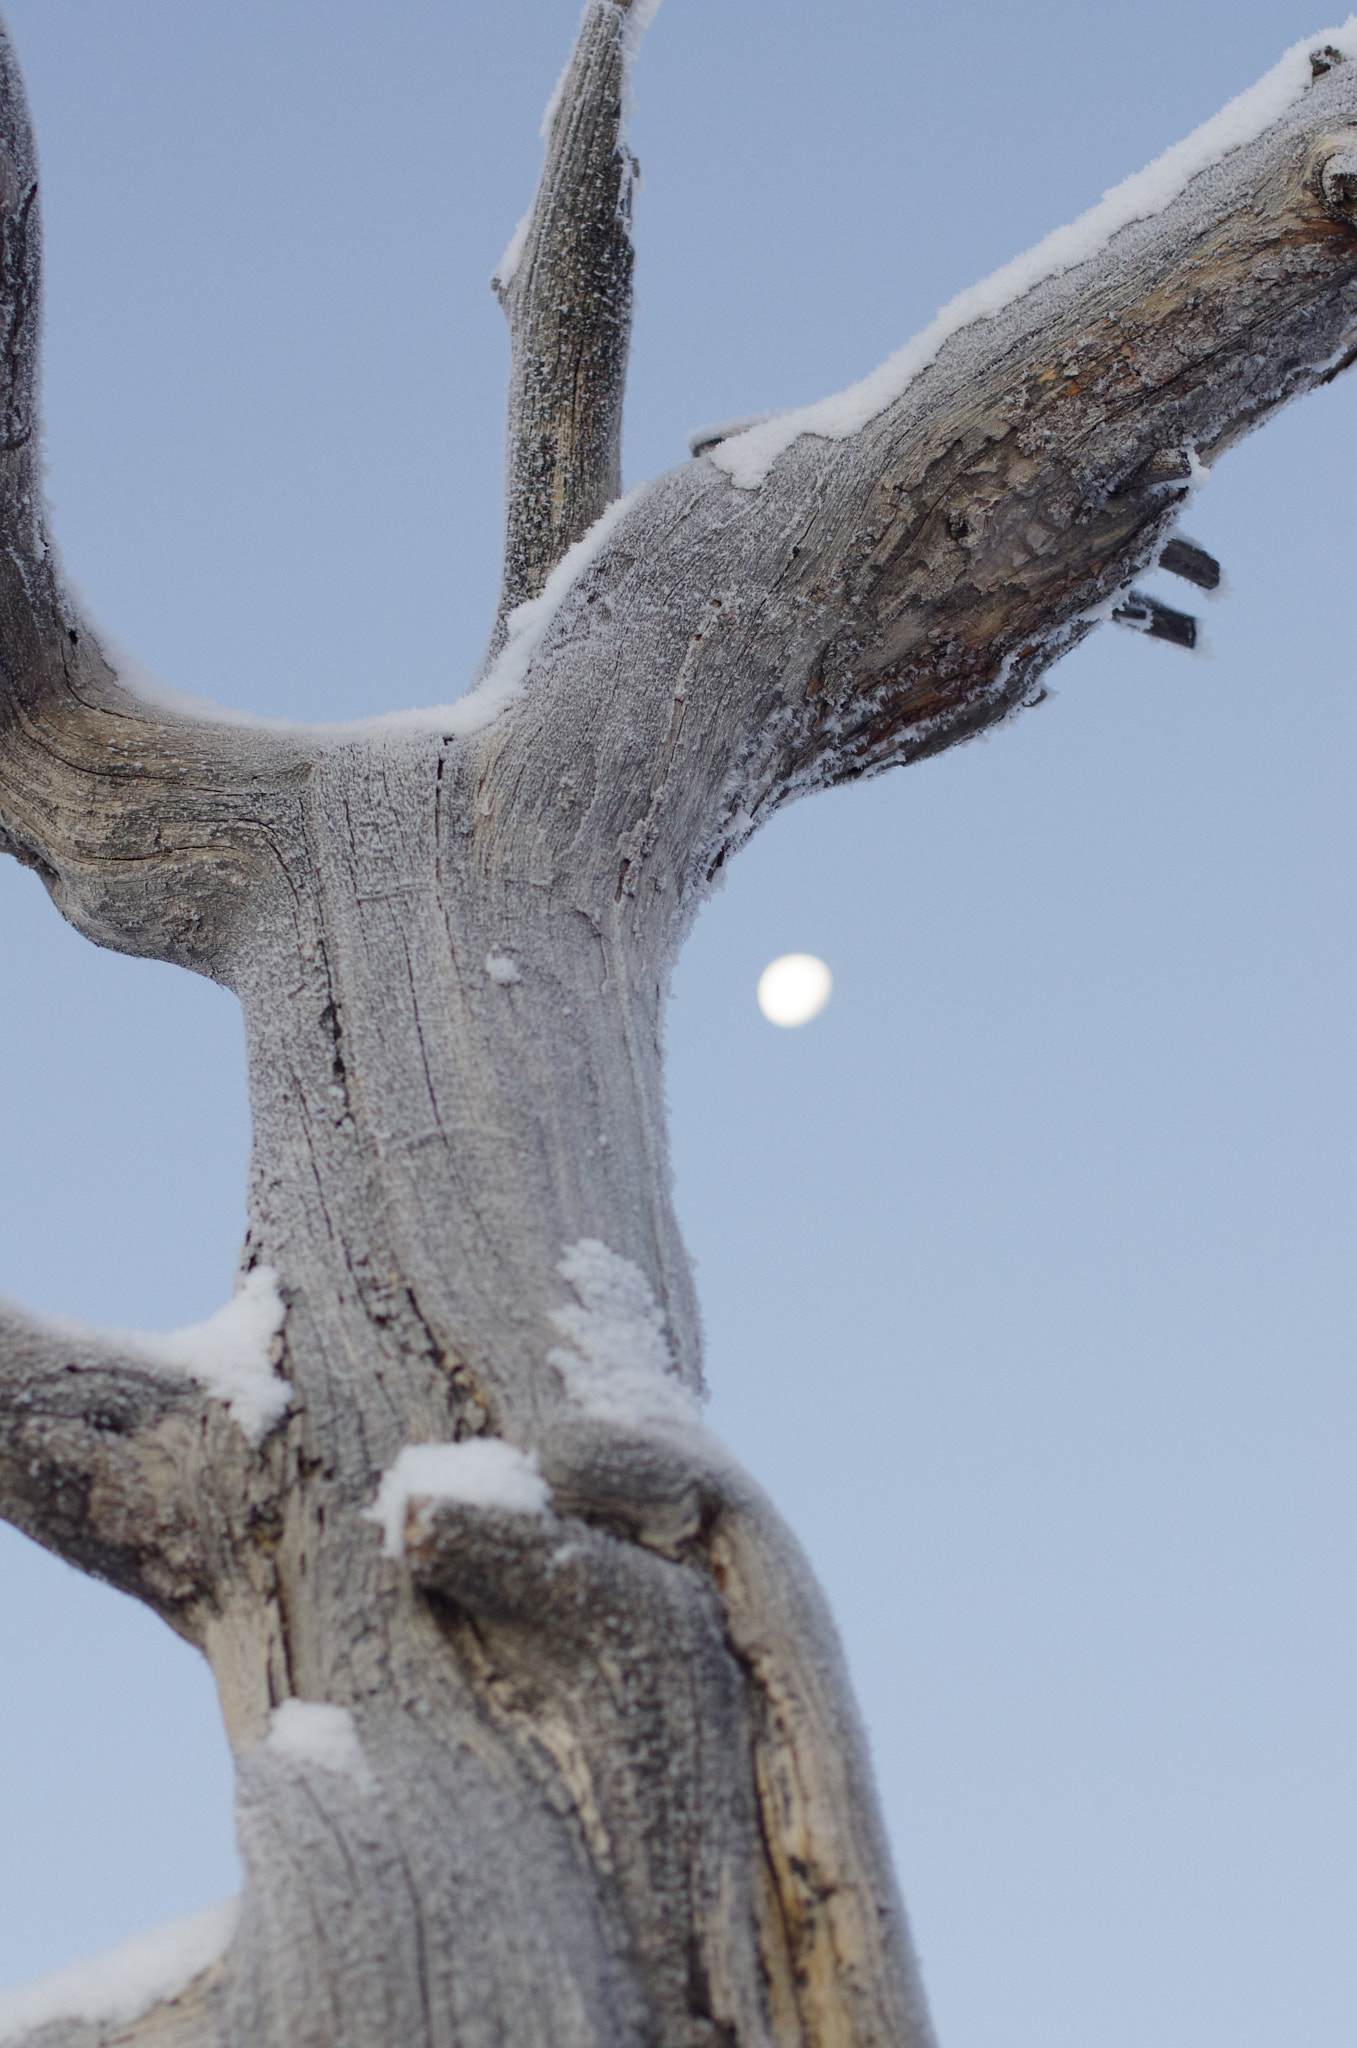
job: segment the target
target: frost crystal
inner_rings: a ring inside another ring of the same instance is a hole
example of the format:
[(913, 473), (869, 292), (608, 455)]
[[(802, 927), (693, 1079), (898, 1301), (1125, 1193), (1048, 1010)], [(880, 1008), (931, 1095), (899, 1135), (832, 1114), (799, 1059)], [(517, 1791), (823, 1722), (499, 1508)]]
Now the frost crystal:
[(562, 1375), (571, 1394), (585, 1410), (599, 1418), (637, 1426), (680, 1425), (688, 1429), (700, 1420), (697, 1402), (678, 1379), (665, 1331), (665, 1315), (656, 1303), (649, 1282), (638, 1267), (597, 1239), (583, 1239), (567, 1249), (556, 1270), (574, 1289), (579, 1303), (552, 1312), (550, 1320), (571, 1348), (553, 1348), (547, 1359)]
[(623, 82), (622, 95), (622, 113), (618, 137), (618, 148), (625, 146), (629, 125), (637, 110), (632, 75), (643, 37), (658, 10), (660, 0), (633, 0), (625, 15), (622, 30)]
[(530, 210), (519, 221), (504, 252), (491, 277), (492, 287), (501, 292), (507, 291), (519, 268), (525, 248), (531, 220)]

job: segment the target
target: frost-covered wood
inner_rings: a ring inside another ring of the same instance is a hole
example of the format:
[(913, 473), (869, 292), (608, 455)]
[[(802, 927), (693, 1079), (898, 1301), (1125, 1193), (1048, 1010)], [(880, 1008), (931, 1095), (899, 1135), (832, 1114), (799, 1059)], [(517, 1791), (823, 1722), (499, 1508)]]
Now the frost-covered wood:
[[(191, 1382), (155, 1372), (109, 1345), (61, 1335), (7, 1303), (0, 1302), (0, 1483), (8, 1519), (67, 1560), (144, 1599), (191, 1640), (202, 1641), (193, 1624), (228, 1548), (197, 1491), (204, 1433), (210, 1427), (207, 1405)], [(231, 1476), (239, 1485), (244, 1460)]]
[[(236, 1757), (246, 1889), (231, 1948), (193, 1987), (126, 2027), (44, 2031), (46, 2048), (107, 2039), (263, 2048), (633, 2048), (926, 2048), (929, 2027), (831, 1622), (791, 1535), (697, 1420), (701, 1368), (691, 1278), (670, 1202), (659, 1049), (663, 992), (681, 940), (722, 862), (790, 796), (940, 751), (1037, 700), (1046, 667), (1128, 598), (1214, 456), (1288, 398), (1339, 372), (1357, 350), (1357, 67), (1331, 51), (1176, 193), (959, 329), (854, 425), (711, 445), (628, 502), (563, 589), (546, 580), (614, 491), (630, 273), (622, 114), (633, 7), (591, 5), (549, 131), (543, 182), (505, 287), (513, 345), (505, 604), (540, 594), (539, 607), (471, 706), (334, 732), (229, 727), (141, 701), (122, 684), (60, 581), (42, 530), (34, 440), (38, 255), (35, 163), (10, 49), (0, 99), (4, 440), (0, 453), (0, 844), (37, 869), (63, 913), (98, 942), (192, 966), (238, 991), (247, 1019), (255, 1132), (245, 1276), (277, 1275), (287, 1312), (274, 1362), (291, 1395), (262, 1434), (206, 1385), (8, 1311), (0, 1320), (0, 1510), (66, 1556), (143, 1596), (209, 1655)], [(411, 1462), (411, 1445), (463, 1450)]]
[(22, 2039), (28, 2048), (117, 2048), (117, 2044), (132, 2041), (156, 2048), (213, 2048), (220, 2041), (219, 2010), (225, 1975), (223, 1958), (238, 1918), (235, 1902), (229, 1901), (137, 1938), (102, 1957), (0, 1995), (0, 2044)]
[(547, 154), (532, 207), (515, 234), (493, 280), (509, 321), (511, 350), (506, 458), (506, 529), (500, 615), (538, 594), (554, 564), (620, 494), (622, 402), (632, 315), (632, 200), (637, 171), (625, 134), (630, 68), (640, 34), (657, 0), (590, 0), (565, 76), (543, 123)]

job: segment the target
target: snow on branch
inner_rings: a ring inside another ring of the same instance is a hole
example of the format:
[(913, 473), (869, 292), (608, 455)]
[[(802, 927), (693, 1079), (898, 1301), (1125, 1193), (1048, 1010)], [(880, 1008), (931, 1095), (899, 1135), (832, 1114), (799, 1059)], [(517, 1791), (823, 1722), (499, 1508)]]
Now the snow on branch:
[[(239, 1901), (234, 1898), (163, 1925), (106, 1952), (0, 1994), (0, 2048), (15, 2048), (41, 2034), (45, 2041), (53, 2039), (48, 2030), (67, 2022), (60, 2038), (63, 2048), (74, 2032), (75, 2040), (106, 2040), (108, 2028), (126, 2029), (151, 2014), (154, 2008), (182, 1998), (191, 1985), (221, 1959), (232, 1940), (239, 1916)], [(172, 2023), (153, 2037), (167, 2048), (176, 2035)], [(192, 2023), (186, 2028), (201, 2048), (204, 2037)]]
[[(959, 293), (914, 337), (858, 383), (818, 402), (775, 415), (701, 444), (740, 489), (758, 488), (779, 456), (803, 434), (839, 441), (855, 434), (900, 397), (951, 337), (974, 322), (988, 320), (1038, 285), (1098, 256), (1120, 229), (1163, 213), (1191, 181), (1261, 135), (1295, 105), (1319, 75), (1357, 56), (1357, 15), (1341, 26), (1298, 41), (1262, 79), (1145, 168), (1109, 190), (1099, 203), (981, 281)], [(1345, 154), (1326, 174), (1326, 193), (1341, 204), (1352, 196), (1343, 185), (1355, 173)]]
[[(588, 529), (555, 563), (538, 594), (521, 601), (502, 619), (500, 646), (472, 688), (442, 713), (441, 729), (450, 736), (466, 737), (486, 729), (520, 696), (530, 669), (563, 606), (626, 515), (639, 503), (650, 486), (642, 483), (608, 505)], [(491, 978), (506, 984), (519, 978), (517, 968), (511, 975), (491, 964), (492, 955), (485, 963)]]
[(160, 1372), (185, 1375), (225, 1407), (249, 1443), (257, 1446), (288, 1410), (292, 1389), (274, 1373), (272, 1351), (287, 1313), (272, 1268), (258, 1267), (246, 1274), (233, 1298), (207, 1320), (170, 1333), (100, 1330), (69, 1319), (32, 1317), (8, 1304), (9, 1315), (22, 1316), (34, 1339), (43, 1341), (54, 1356), (81, 1360), (112, 1354), (131, 1367), (141, 1363)]
[(657, 0), (587, 0), (574, 50), (544, 116), (545, 158), (532, 208), (521, 222), (492, 281), (508, 318), (512, 343), (507, 440), (506, 531), (500, 619), (492, 651), (497, 651), (507, 613), (540, 593), (553, 568), (619, 495), (623, 389), (631, 328), (633, 252), (629, 226), (638, 168), (626, 144), (631, 67)]
[[(647, 789), (646, 855), (652, 891), (669, 890), (677, 931), (724, 862), (778, 806), (799, 794), (946, 750), (1041, 699), (1044, 671), (1101, 623), (1116, 617), (1186, 643), (1188, 614), (1129, 617), (1130, 593), (1164, 553), (1175, 523), (1218, 456), (1288, 401), (1338, 376), (1357, 356), (1357, 22), (1298, 48), (1254, 91), (1087, 217), (963, 301), (883, 371), (824, 412), (779, 416), (738, 435), (712, 428), (699, 437), (707, 452), (655, 482), (592, 573), (607, 579), (608, 615), (626, 635), (626, 657), (609, 667), (591, 636), (554, 634), (540, 657), (551, 662), (551, 707), (590, 736), (596, 787)], [(1177, 549), (1165, 565), (1219, 581), (1209, 557)], [(600, 862), (600, 887), (615, 901), (618, 868)]]
[(73, 1322), (36, 1316), (0, 1299), (0, 1516), (70, 1563), (144, 1600), (192, 1640), (197, 1640), (198, 1618), (227, 1568), (228, 1535), (214, 1507), (216, 1465), (225, 1461), (232, 1484), (253, 1470), (255, 1448), (289, 1404), (290, 1388), (273, 1374), (270, 1349), (283, 1315), (270, 1272), (259, 1270), (216, 1318), (170, 1337), (99, 1331)]
[(293, 1389), (274, 1372), (272, 1353), (287, 1314), (272, 1268), (258, 1267), (246, 1274), (232, 1299), (207, 1320), (168, 1334), (115, 1333), (131, 1352), (161, 1367), (184, 1372), (226, 1407), (249, 1443), (257, 1446), (288, 1410)]
[(346, 1778), (364, 1793), (374, 1791), (376, 1782), (363, 1751), (359, 1734), (351, 1712), (340, 1705), (289, 1698), (273, 1710), (265, 1747), (271, 1755), (285, 1757), (295, 1763), (314, 1766)]

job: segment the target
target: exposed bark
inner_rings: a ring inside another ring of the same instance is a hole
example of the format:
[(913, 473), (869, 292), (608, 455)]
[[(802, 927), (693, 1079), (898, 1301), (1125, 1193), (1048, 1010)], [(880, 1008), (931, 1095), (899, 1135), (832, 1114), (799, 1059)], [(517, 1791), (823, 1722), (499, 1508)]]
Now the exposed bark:
[[(32, 151), (9, 47), (0, 106), (5, 447), (0, 453), (0, 832), (78, 926), (103, 943), (184, 962), (237, 988), (247, 1015), (255, 1128), (248, 1255), (283, 1276), (294, 1412), (255, 1453), (210, 1402), (109, 1357), (71, 1367), (20, 1320), (0, 1325), (0, 1511), (152, 1603), (208, 1651), (237, 1755), (246, 1888), (238, 1938), (212, 1990), (130, 2037), (280, 2048), (511, 2042), (519, 2048), (925, 2048), (929, 2029), (832, 1627), (794, 1544), (758, 1491), (672, 1405), (701, 1382), (692, 1282), (669, 1199), (659, 1051), (663, 991), (680, 941), (721, 862), (790, 796), (941, 750), (1038, 699), (1043, 670), (1109, 612), (1166, 539), (1193, 472), (1288, 398), (1337, 373), (1357, 347), (1356, 67), (1324, 60), (1304, 101), (1094, 258), (957, 336), (897, 400), (848, 440), (798, 440), (757, 490), (739, 490), (707, 456), (672, 470), (634, 504), (558, 608), (513, 707), (471, 738), (407, 726), (288, 738), (159, 713), (124, 690), (63, 592), (41, 529), (31, 449), (38, 249)], [(624, 10), (604, 0), (587, 12), (509, 304), (514, 353), (505, 603), (531, 593), (614, 489), (630, 270), (619, 137)], [(402, 1446), (490, 1434), (535, 1452), (555, 1493), (544, 1517), (426, 1504), (412, 1516), (406, 1557), (385, 1557), (366, 1510)], [(347, 1708), (362, 1744), (353, 1770), (273, 1744), (270, 1711), (289, 1697)], [(622, 1346), (654, 1360), (648, 1421), (588, 1392)]]
[(1196, 618), (1166, 605), (1152, 596), (1133, 588), (1111, 613), (1114, 622), (1166, 642), (1191, 650), (1196, 646)]
[(1159, 566), (1207, 591), (1214, 591), (1219, 587), (1221, 580), (1221, 565), (1203, 549), (1181, 537), (1176, 536), (1167, 543), (1161, 554)]

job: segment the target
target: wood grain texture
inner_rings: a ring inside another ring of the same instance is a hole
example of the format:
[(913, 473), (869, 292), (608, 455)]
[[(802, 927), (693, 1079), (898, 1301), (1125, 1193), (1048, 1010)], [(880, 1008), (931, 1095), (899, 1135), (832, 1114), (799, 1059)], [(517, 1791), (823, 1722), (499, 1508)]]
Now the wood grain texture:
[[(1109, 612), (1173, 527), (1194, 470), (1357, 351), (1357, 256), (1349, 184), (1357, 67), (1330, 63), (1292, 112), (1093, 258), (956, 336), (894, 404), (845, 441), (801, 437), (757, 490), (740, 490), (705, 456), (667, 473), (634, 503), (556, 611), (516, 702), (473, 738), (403, 726), (279, 734), (164, 715), (125, 691), (63, 591), (40, 526), (31, 463), (38, 218), (20, 92), (7, 47), (0, 136), (14, 170), (0, 191), (6, 440), (0, 452), (0, 844), (37, 868), (64, 914), (99, 942), (182, 962), (234, 986), (246, 1011), (254, 1127), (247, 1262), (280, 1274), (293, 1411), (255, 1451), (212, 1403), (108, 1356), (62, 1356), (17, 1312), (0, 1321), (0, 1510), (75, 1561), (138, 1593), (207, 1652), (236, 1754), (246, 1887), (239, 1935), (213, 1987), (125, 2037), (281, 2048), (927, 2048), (931, 2033), (832, 1624), (794, 1543), (768, 1503), (698, 1427), (591, 1408), (562, 1358), (562, 1316), (585, 1305), (564, 1252), (596, 1242), (636, 1272), (672, 1401), (701, 1387), (697, 1304), (671, 1201), (660, 1053), (664, 994), (680, 942), (722, 863), (790, 797), (941, 751), (1040, 699), (1043, 672)], [(617, 150), (621, 9), (588, 10), (510, 302), (515, 352), (506, 602), (530, 591), (611, 491), (629, 275)], [(402, 1447), (490, 1435), (536, 1455), (554, 1496), (543, 1517), (437, 1504), (415, 1518), (406, 1556), (388, 1557), (367, 1511)], [(346, 1708), (361, 1744), (362, 1778), (269, 1744), (272, 1710), (292, 1698)], [(556, 342), (547, 300), (569, 284)]]
[[(96, 1335), (45, 1324), (0, 1300), (0, 1483), (7, 1519), (67, 1561), (142, 1599), (201, 1648), (207, 1612), (218, 1602), (220, 1572), (231, 1549), (217, 1501), (230, 1513), (253, 1461), (230, 1443), (231, 1422), (186, 1376), (156, 1370)], [(213, 1491), (205, 1493), (201, 1482), (209, 1443)]]
[(547, 126), (545, 160), (512, 275), (494, 282), (509, 323), (511, 348), (506, 456), (506, 531), (498, 635), (508, 610), (539, 593), (554, 565), (620, 493), (622, 409), (633, 303), (631, 217), (637, 167), (624, 138), (628, 21), (634, 0), (591, 0)]

